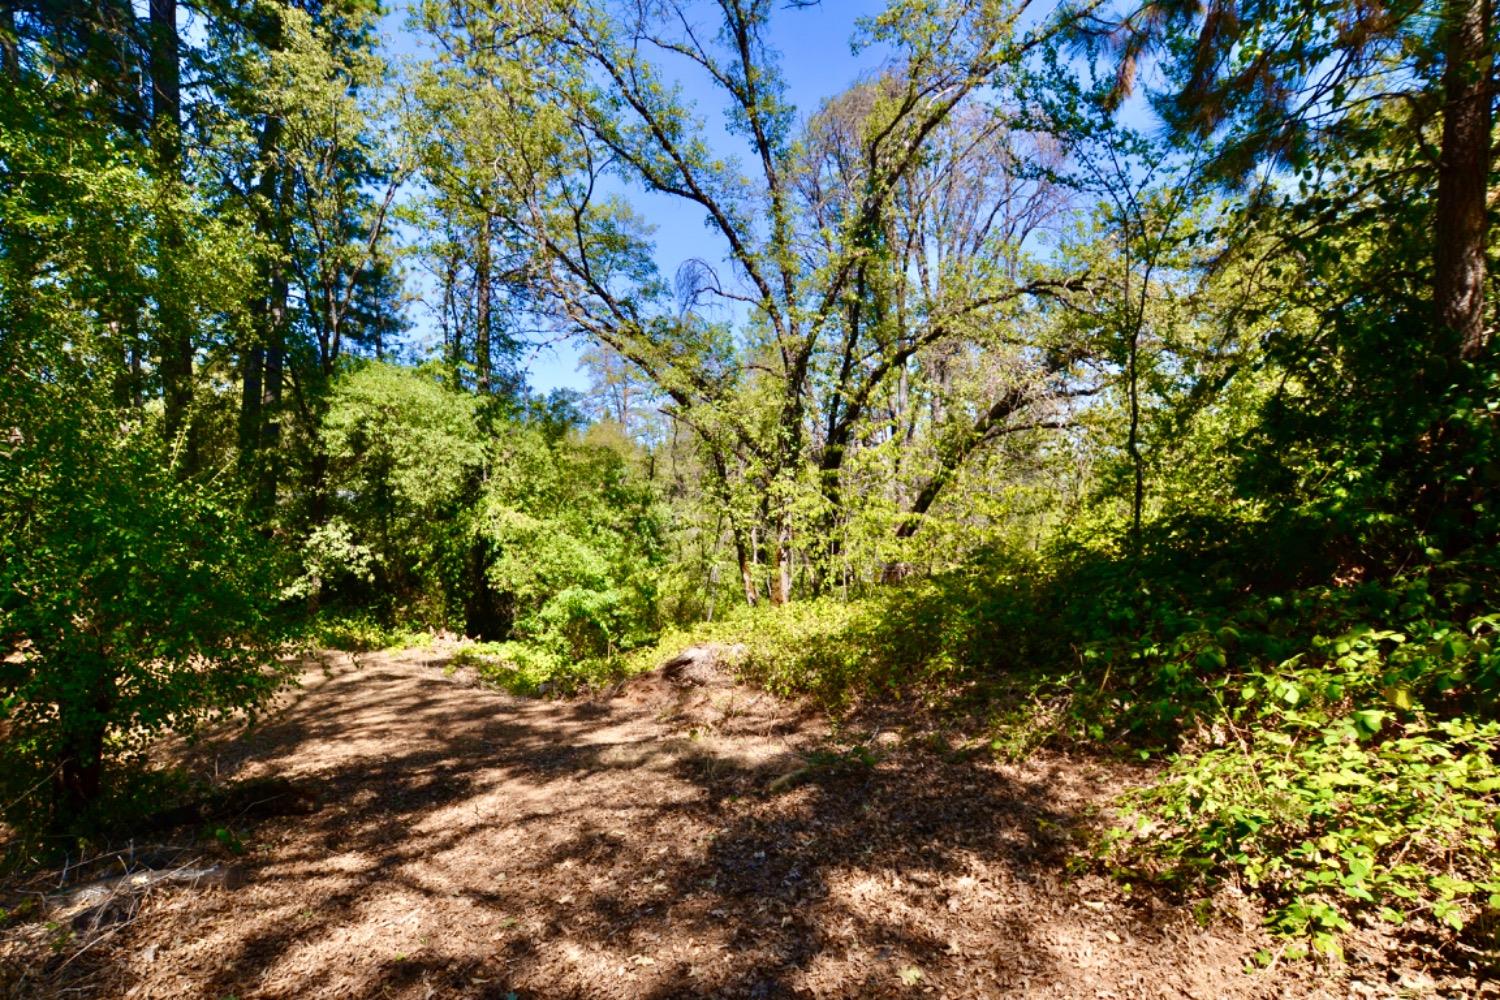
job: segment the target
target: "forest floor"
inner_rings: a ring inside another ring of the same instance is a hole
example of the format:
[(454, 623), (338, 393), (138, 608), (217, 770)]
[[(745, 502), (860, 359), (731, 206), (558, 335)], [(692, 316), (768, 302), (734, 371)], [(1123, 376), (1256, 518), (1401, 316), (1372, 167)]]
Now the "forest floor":
[(877, 720), (844, 727), (695, 667), (672, 680), (656, 673), (593, 700), (526, 700), (484, 689), (441, 648), (363, 655), (332, 654), (254, 731), (185, 750), (191, 764), (227, 777), (285, 776), (316, 791), (322, 804), (313, 814), (270, 818), (242, 831), (244, 884), (237, 889), (180, 887), (151, 891), (130, 919), (54, 975), (38, 968), (25, 978), (37, 994), (141, 998), (258, 998), (1077, 997), (1081, 998), (1379, 996), (1426, 992), (1436, 985), (1373, 954), (1339, 966), (1290, 961), (1247, 973), (1248, 956), (1267, 945), (1248, 906), (1229, 895), (1197, 906), (1073, 871), (1068, 861), (1110, 797), (1141, 775), (1121, 765), (1048, 754), (1014, 766), (946, 750), (930, 735)]

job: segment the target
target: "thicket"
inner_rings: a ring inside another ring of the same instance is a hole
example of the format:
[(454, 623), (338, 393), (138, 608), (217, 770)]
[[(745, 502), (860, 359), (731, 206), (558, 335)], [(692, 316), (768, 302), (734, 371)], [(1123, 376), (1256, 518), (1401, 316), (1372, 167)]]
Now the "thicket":
[(456, 388), (438, 368), (412, 369), (375, 362), (354, 364), (333, 383), (320, 435), (328, 456), (326, 517), (304, 541), (302, 575), (289, 592), (333, 613), (364, 612), (390, 622), (449, 628), (489, 641), (518, 637), (553, 655), (581, 660), (606, 656), (652, 638), (658, 620), (654, 572), (663, 560), (662, 515), (654, 492), (636, 467), (634, 448), (604, 428), (581, 429), (570, 415), (501, 398), (481, 399)]

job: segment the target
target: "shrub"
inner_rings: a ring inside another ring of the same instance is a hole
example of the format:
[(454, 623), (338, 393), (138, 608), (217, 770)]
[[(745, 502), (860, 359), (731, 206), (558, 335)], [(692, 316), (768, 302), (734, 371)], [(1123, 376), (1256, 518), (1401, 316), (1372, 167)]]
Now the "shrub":
[(0, 426), (10, 426), (10, 446), (0, 458), (0, 722), (7, 736), (0, 750), (0, 783), (11, 821), (27, 830), (87, 830), (108, 785), (110, 763), (123, 761), (164, 732), (190, 733), (202, 723), (259, 706), (289, 679), (278, 659), (284, 634), (273, 613), (280, 574), (262, 540), (237, 517), (230, 499), (203, 485), (176, 480), (150, 434), (77, 404), (64, 388), (39, 381), (0, 401)]
[(331, 613), (323, 612), (307, 622), (303, 631), (305, 637), (313, 646), (352, 652), (362, 652), (429, 646), (433, 641), (433, 632), (410, 625), (392, 625), (367, 612), (351, 613)]
[(1258, 890), (1271, 902), (1271, 929), (1332, 953), (1357, 919), (1372, 918), (1399, 925), (1419, 915), (1456, 931), (1486, 909), (1500, 907), (1500, 854), (1495, 817), (1500, 814), (1500, 723), (1494, 719), (1500, 664), (1495, 614), (1460, 615), (1478, 594), (1465, 568), (1436, 566), (1391, 581), (1344, 588), (1317, 588), (1247, 602), (1233, 614), (1181, 619), (1175, 633), (1097, 645), (1090, 651), (1124, 671), (1126, 687), (1146, 694), (1110, 718), (1119, 729), (1161, 728), (1161, 703), (1175, 698), (1183, 740), (1162, 777), (1130, 799), (1131, 821), (1108, 837), (1106, 852), (1112, 863), (1191, 883), (1231, 876)]
[(1000, 610), (1007, 607), (984, 582), (989, 574), (964, 573), (894, 585), (848, 602), (831, 597), (739, 610), (722, 620), (666, 633), (649, 654), (635, 659), (634, 668), (647, 668), (694, 644), (714, 642), (745, 647), (737, 665), (744, 678), (780, 695), (809, 694), (836, 711), (860, 699), (925, 694), (950, 697), (955, 685), (971, 684), (992, 671), (1002, 651), (997, 639), (1007, 623)]
[(618, 659), (589, 658), (579, 659), (555, 654), (544, 648), (524, 642), (475, 643), (463, 649), (452, 659), (452, 666), (473, 666), (485, 681), (514, 694), (532, 696), (553, 694), (564, 695), (575, 693), (580, 689), (602, 684), (622, 677), (622, 662)]

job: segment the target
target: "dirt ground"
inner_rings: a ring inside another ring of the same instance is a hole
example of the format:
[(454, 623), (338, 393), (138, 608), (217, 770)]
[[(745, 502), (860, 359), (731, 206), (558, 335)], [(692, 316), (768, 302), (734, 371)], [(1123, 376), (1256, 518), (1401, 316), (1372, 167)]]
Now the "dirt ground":
[(61, 969), (32, 969), (23, 979), (37, 995), (149, 998), (357, 998), (980, 997), (1181, 998), (1398, 995), (1423, 986), (1362, 974), (1359, 956), (1331, 969), (1302, 961), (1246, 973), (1246, 957), (1262, 946), (1253, 915), (1222, 901), (1204, 929), (1190, 908), (1070, 871), (1072, 841), (1131, 772), (1055, 755), (1015, 766), (958, 757), (900, 729), (830, 732), (827, 722), (709, 676), (648, 677), (605, 699), (548, 701), (513, 698), (478, 686), (438, 649), (331, 659), (253, 733), (193, 748), (193, 764), (226, 777), (286, 776), (317, 790), (322, 806), (312, 814), (269, 818), (243, 831), (242, 887), (153, 889), (132, 918)]

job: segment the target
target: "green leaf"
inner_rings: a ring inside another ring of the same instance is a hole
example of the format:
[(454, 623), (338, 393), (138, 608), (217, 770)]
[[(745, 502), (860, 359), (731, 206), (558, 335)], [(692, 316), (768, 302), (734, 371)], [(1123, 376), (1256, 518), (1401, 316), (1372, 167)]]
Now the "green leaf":
[(1456, 931), (1464, 929), (1465, 921), (1460, 906), (1451, 900), (1436, 900), (1433, 905), (1433, 915)]
[(1354, 712), (1352, 717), (1357, 727), (1363, 735), (1369, 736), (1378, 733), (1382, 727), (1387, 713), (1377, 709), (1366, 709)]

